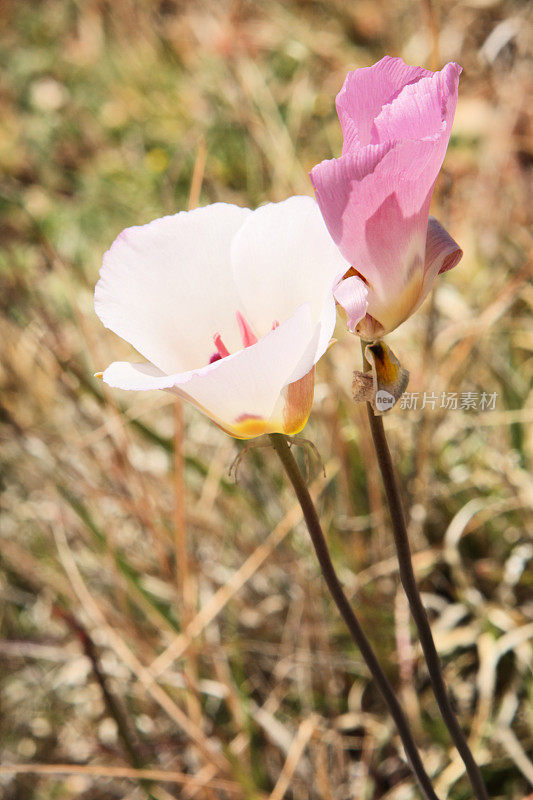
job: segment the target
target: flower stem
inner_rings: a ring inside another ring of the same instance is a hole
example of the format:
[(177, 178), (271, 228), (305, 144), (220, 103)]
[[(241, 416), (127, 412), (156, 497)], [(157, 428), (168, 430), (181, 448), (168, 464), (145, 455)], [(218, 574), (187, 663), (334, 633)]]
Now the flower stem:
[[(457, 750), (463, 760), (476, 800), (489, 800), (481, 771), (474, 758), (454, 712), (442, 674), (440, 661), (433, 639), (429, 622), (417, 586), (412, 564), (411, 553), (399, 487), (395, 473), (386, 437), (382, 418), (375, 415), (371, 405), (367, 403), (368, 418), (388, 503), (399, 566), (400, 577), (416, 625), (427, 666), (434, 694), (444, 721)], [(362, 340), (364, 370), (371, 368), (365, 357), (365, 344)]]
[(313, 502), (299, 468), (290, 450), (286, 437), (282, 434), (271, 434), (270, 438), (298, 498), (323, 575), (331, 595), (349, 630), (353, 640), (359, 649), (393, 718), (404, 748), (406, 756), (416, 777), (425, 800), (438, 800), (430, 779), (425, 770), (410, 729), (409, 724), (395, 693), (384, 672), (344, 592), (331, 560), (325, 537)]

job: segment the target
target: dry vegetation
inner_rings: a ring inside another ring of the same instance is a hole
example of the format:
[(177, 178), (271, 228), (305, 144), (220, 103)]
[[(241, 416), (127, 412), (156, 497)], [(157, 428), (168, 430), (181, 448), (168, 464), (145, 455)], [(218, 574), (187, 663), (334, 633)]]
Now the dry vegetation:
[[(459, 714), (493, 798), (523, 800), (533, 785), (531, 692), (532, 576), (531, 379), (533, 362), (531, 224), (532, 112), (531, 7), (511, 0), (337, 0), (188, 2), (184, 0), (4, 0), (0, 4), (0, 205), (2, 216), (0, 360), (1, 513), (0, 794), (4, 800), (226, 798), (401, 800), (418, 797), (395, 732), (368, 675), (324, 589), (301, 519), (271, 450), (251, 450), (243, 460), (237, 485), (226, 474), (239, 446), (190, 408), (176, 409), (165, 394), (108, 393), (92, 375), (112, 360), (132, 353), (95, 318), (91, 297), (103, 252), (121, 229), (187, 207), (195, 163), (203, 176), (199, 203), (226, 200), (249, 206), (312, 190), (306, 172), (318, 161), (339, 153), (341, 140), (332, 100), (348, 69), (373, 63), (387, 53), (436, 68), (452, 58), (464, 65), (458, 113), (433, 208), (466, 251), (461, 265), (442, 279), (433, 299), (389, 341), (411, 373), (410, 391), (498, 393), (495, 410), (394, 410), (387, 421), (409, 513), (416, 570)], [(339, 330), (339, 342), (321, 363), (314, 414), (305, 434), (320, 447), (328, 478), (312, 465), (310, 480), (341, 576), (408, 712), (439, 797), (466, 800), (472, 796), (437, 711), (398, 582), (388, 523), (362, 411), (350, 401), (351, 371), (360, 365), (359, 343)]]

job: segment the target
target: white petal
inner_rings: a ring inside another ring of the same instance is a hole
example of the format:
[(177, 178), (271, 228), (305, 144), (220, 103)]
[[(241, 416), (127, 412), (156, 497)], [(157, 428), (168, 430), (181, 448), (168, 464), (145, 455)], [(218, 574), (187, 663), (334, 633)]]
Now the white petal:
[(296, 196), (275, 204), (267, 204), (252, 213), (234, 237), (231, 249), (235, 280), (240, 297), (250, 323), (262, 336), (270, 329), (274, 321), (282, 321), (289, 318), (301, 304), (309, 303), (313, 323), (321, 325), (315, 361), (326, 351), (335, 323), (335, 313), (332, 289), (336, 278), (345, 273), (350, 266), (341, 255), (328, 232), (317, 204), (312, 197)]
[(171, 389), (174, 385), (176, 375), (167, 375), (149, 362), (138, 363), (122, 362), (114, 362), (106, 368), (102, 375), (103, 381), (108, 385), (114, 388), (137, 391), (148, 390)]
[(251, 211), (233, 205), (218, 203), (213, 205), (158, 219), (146, 225), (127, 229), (117, 238), (105, 256), (95, 294), (95, 309), (104, 325), (132, 344), (141, 354), (167, 373), (188, 370), (207, 364), (215, 350), (212, 338), (217, 331), (231, 352), (242, 347), (235, 315), (238, 303), (230, 262), (230, 245), (233, 237)]
[(104, 381), (114, 387), (125, 389), (168, 389), (189, 400), (229, 433), (244, 438), (273, 430), (284, 431), (283, 419), (272, 419), (273, 412), (280, 415), (284, 406), (277, 402), (283, 389), (293, 380), (296, 368), (309, 372), (314, 363), (310, 353), (316, 351), (316, 341), (312, 343), (316, 326), (312, 326), (309, 306), (303, 305), (287, 320), (253, 345), (200, 369), (178, 374), (166, 375), (151, 364), (129, 364), (122, 362), (111, 364), (103, 375)]

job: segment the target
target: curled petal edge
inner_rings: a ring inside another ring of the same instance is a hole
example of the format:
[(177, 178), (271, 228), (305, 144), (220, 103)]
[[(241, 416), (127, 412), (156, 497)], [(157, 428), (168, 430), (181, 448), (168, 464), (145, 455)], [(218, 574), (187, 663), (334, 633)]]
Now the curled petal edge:
[(429, 216), (425, 254), (424, 278), (419, 301), (414, 311), (420, 306), (431, 290), (438, 276), (456, 267), (463, 255), (463, 251), (457, 243), (435, 217)]
[(367, 299), (368, 291), (366, 286), (362, 280), (354, 275), (341, 280), (334, 291), (334, 297), (345, 313), (347, 326), (352, 333), (354, 332), (358, 323), (362, 320), (366, 313), (368, 305)]
[(425, 270), (436, 270), (437, 274), (441, 274), (457, 266), (463, 255), (463, 251), (457, 243), (444, 228), (436, 218), (430, 215), (428, 223), (425, 257)]

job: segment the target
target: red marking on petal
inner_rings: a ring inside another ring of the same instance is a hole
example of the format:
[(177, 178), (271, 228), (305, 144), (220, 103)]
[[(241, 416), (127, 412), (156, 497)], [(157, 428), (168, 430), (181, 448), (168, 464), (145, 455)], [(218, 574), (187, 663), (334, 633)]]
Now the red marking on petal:
[(216, 333), (213, 337), (213, 340), (218, 352), (219, 358), (223, 358), (231, 354), (229, 352), (222, 341), (220, 333)]
[(217, 352), (212, 355), (209, 361), (210, 364), (222, 359), (221, 355)]
[(258, 340), (251, 328), (240, 312), (236, 310), (236, 316), (240, 331), (243, 344), (245, 348), (255, 344)]
[(236, 417), (235, 422), (240, 423), (245, 422), (251, 420), (259, 420), (263, 419), (260, 415), (245, 413), (243, 413)]
[(275, 319), (272, 325), (272, 330), (274, 330), (278, 328), (279, 326), (279, 321)]

